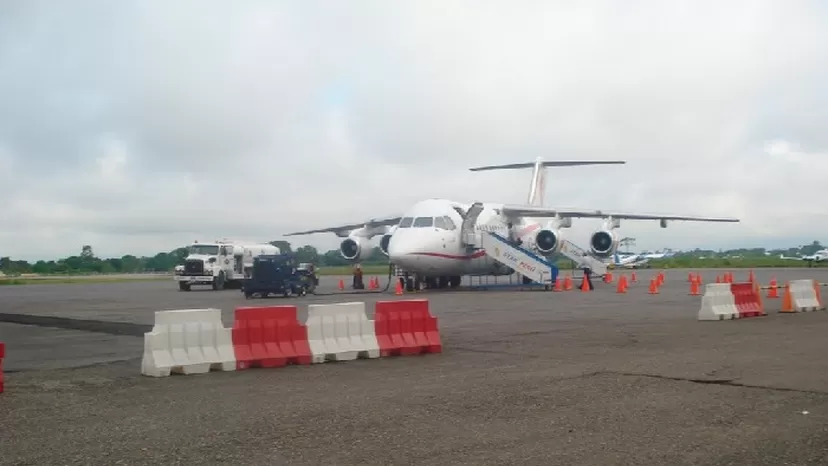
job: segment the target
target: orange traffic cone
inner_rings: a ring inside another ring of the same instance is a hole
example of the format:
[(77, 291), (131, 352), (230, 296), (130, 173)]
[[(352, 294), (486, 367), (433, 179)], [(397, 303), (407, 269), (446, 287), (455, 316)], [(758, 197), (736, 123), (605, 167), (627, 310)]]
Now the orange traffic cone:
[(772, 278), (769, 284), (769, 288), (766, 297), (769, 298), (779, 298), (777, 281), (775, 277), (772, 277)]
[(605, 276), (604, 279), (605, 283), (612, 283), (613, 281), (613, 276), (612, 272), (608, 271)]
[(753, 270), (750, 270), (749, 273), (748, 278), (748, 282), (753, 283), (755, 283), (755, 276)]
[(700, 283), (696, 280), (691, 281), (690, 291), (689, 295), (696, 296), (700, 294)]
[(626, 276), (623, 275), (619, 278), (617, 286), (616, 293), (621, 294), (625, 294), (628, 286)]
[(562, 282), (562, 281), (560, 277), (557, 277), (554, 284), (553, 291), (554, 291), (558, 292), (563, 291)]
[(397, 280), (396, 283), (395, 291), (395, 295), (403, 295), (403, 289), (401, 283), (401, 281)]
[(587, 280), (585, 274), (584, 277), (582, 279), (582, 283), (580, 287), (581, 291), (585, 293), (587, 293), (591, 291), (589, 288)]
[(634, 283), (638, 282), (637, 276), (635, 271), (633, 271), (631, 275), (631, 282)]
[(779, 312), (790, 313), (797, 312), (793, 308), (792, 295), (790, 289), (790, 282), (788, 282), (785, 287), (782, 306)]
[(648, 293), (651, 294), (659, 294), (658, 287), (658, 283), (656, 278), (652, 278), (654, 279), (651, 279)]
[(687, 281), (690, 283), (693, 283), (695, 280), (695, 278), (692, 272), (688, 272), (688, 277)]
[(340, 279), (338, 285), (338, 289), (341, 291), (343, 291), (345, 287), (344, 284), (344, 280), (342, 279)]
[(567, 275), (564, 280), (564, 290), (569, 291), (573, 289), (573, 284), (571, 275)]

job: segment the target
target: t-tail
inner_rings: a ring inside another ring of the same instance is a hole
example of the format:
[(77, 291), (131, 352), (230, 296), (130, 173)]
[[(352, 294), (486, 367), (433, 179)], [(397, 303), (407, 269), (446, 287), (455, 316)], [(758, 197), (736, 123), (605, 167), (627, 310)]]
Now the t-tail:
[(473, 171), (519, 169), (531, 168), (533, 169), (527, 202), (528, 205), (541, 207), (544, 203), (546, 184), (546, 167), (553, 167), (577, 166), (586, 165), (596, 165), (625, 164), (625, 161), (544, 161), (538, 157), (534, 162), (518, 163), (477, 167), (469, 169)]

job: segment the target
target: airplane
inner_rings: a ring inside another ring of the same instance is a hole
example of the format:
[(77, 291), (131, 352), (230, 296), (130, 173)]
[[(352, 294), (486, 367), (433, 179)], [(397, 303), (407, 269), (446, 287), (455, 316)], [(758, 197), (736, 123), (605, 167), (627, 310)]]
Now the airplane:
[(801, 259), (807, 261), (820, 262), (828, 259), (828, 249), (823, 249), (818, 251), (811, 255), (803, 256), (802, 255)]
[(540, 157), (533, 162), (475, 167), (470, 171), (503, 170), (533, 168), (526, 205), (480, 202), (470, 204), (444, 199), (427, 199), (416, 203), (399, 216), (377, 218), (357, 223), (290, 233), (284, 236), (293, 236), (329, 232), (343, 239), (339, 247), (340, 255), (355, 264), (366, 258), (373, 249), (366, 243), (376, 236), (382, 236), (378, 246), (392, 264), (404, 270), (407, 277), (414, 280), (414, 288), (419, 288), (419, 282), (425, 282), (427, 288), (458, 287), (463, 276), (510, 275), (515, 271), (488, 257), (485, 250), (469, 250), (463, 235), (477, 231), (493, 232), (541, 256), (549, 257), (559, 253), (564, 242), (564, 230), (571, 227), (573, 218), (599, 218), (605, 221), (589, 238), (589, 252), (599, 258), (610, 258), (618, 248), (620, 239), (616, 232), (621, 220), (658, 220), (662, 229), (671, 221), (738, 222), (735, 218), (615, 212), (595, 210), (554, 208), (543, 206), (547, 167), (619, 164), (627, 163), (622, 161), (544, 161)]
[(613, 257), (613, 260), (610, 264), (616, 268), (625, 268), (632, 269), (644, 267), (649, 263), (650, 259), (638, 254), (630, 254), (622, 257), (616, 252)]
[(672, 257), (676, 254), (672, 251), (668, 249), (663, 252), (651, 253), (647, 252), (639, 254), (640, 257), (646, 259), (663, 259)]

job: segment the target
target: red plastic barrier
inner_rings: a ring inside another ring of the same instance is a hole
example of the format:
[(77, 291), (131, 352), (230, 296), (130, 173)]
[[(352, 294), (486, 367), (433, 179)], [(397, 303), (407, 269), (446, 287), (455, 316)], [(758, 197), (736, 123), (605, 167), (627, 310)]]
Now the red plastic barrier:
[(271, 306), (267, 307), (244, 307), (235, 309), (232, 336), (237, 369), (241, 370), (253, 367), (281, 367), (287, 364), (311, 364), (311, 356), (306, 327), (298, 321), (296, 306)]
[(0, 393), (4, 393), (4, 383), (3, 364), (3, 360), (5, 356), (5, 343), (0, 342)]
[(375, 332), (382, 357), (401, 355), (412, 355), (424, 353), (442, 353), (442, 346), (436, 317), (431, 315), (429, 309), (429, 302), (425, 300), (401, 300), (399, 301), (382, 301), (376, 302), (374, 319), (375, 323)]
[(740, 315), (740, 318), (762, 316), (766, 315), (763, 309), (760, 297), (753, 283), (731, 283), (731, 291), (734, 296), (735, 305)]

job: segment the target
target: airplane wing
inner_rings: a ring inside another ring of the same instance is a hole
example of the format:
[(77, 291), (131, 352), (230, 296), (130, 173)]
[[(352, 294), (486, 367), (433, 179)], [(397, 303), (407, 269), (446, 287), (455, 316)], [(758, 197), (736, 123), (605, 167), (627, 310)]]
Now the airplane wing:
[(610, 217), (618, 219), (641, 220), (686, 221), (717, 222), (739, 222), (740, 220), (735, 218), (690, 216), (662, 214), (626, 213), (620, 212), (595, 210), (595, 211), (572, 209), (561, 209), (524, 205), (503, 205), (502, 210), (505, 215), (511, 217), (555, 217), (556, 215), (562, 218), (605, 218)]
[(398, 224), (402, 217), (399, 216), (395, 217), (391, 217), (372, 219), (364, 222), (325, 228), (304, 231), (289, 233), (282, 236), (294, 236), (318, 233), (334, 233), (338, 235), (347, 235), (350, 231), (364, 227), (371, 228), (386, 226), (390, 226)]

